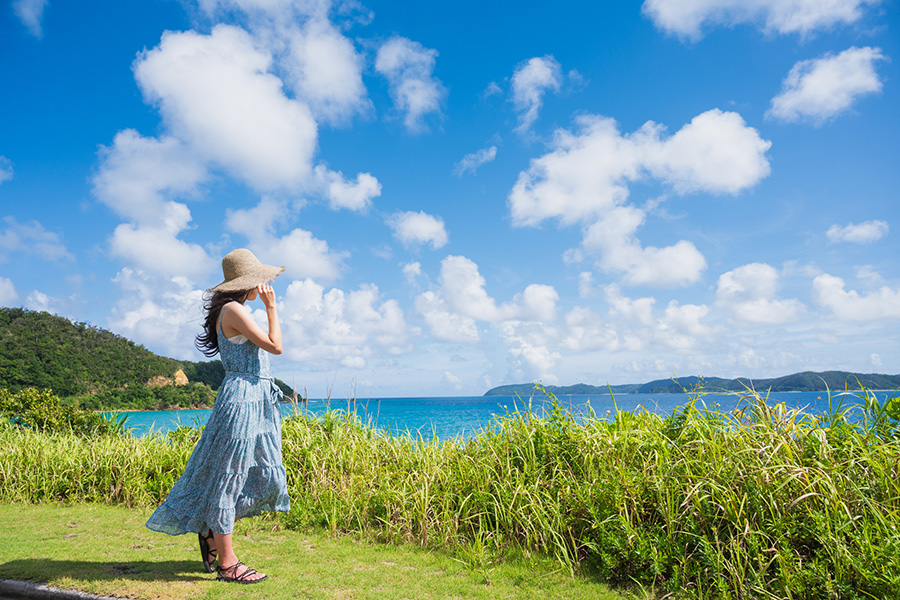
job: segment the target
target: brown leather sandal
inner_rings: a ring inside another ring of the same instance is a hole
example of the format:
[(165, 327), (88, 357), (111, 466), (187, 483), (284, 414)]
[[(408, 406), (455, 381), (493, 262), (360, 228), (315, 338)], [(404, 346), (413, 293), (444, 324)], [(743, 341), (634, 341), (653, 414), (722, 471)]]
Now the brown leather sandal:
[[(248, 567), (239, 561), (228, 567), (217, 567), (217, 580), (245, 584), (254, 584), (267, 579), (266, 574), (257, 579), (248, 579), (259, 572)], [(240, 573), (237, 572), (242, 565), (247, 568)]]

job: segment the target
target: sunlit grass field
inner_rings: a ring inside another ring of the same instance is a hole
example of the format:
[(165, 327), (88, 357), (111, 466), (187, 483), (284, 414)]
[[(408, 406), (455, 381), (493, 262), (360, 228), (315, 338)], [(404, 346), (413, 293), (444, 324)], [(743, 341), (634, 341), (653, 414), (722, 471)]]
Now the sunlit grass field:
[(264, 583), (248, 586), (221, 583), (203, 570), (195, 536), (166, 536), (143, 527), (152, 509), (92, 504), (0, 504), (0, 578), (48, 582), (54, 587), (116, 597), (150, 600), (196, 600), (206, 598), (220, 600), (295, 600), (305, 598), (319, 600), (463, 599), (482, 600), (615, 600), (623, 597), (590, 577), (572, 578), (551, 559), (514, 559), (481, 572), (459, 561), (452, 553), (411, 545), (387, 545), (353, 536), (332, 536), (321, 530), (296, 531), (274, 526), (271, 521), (256, 519), (239, 520), (234, 535), (240, 558), (269, 576)]
[[(605, 417), (572, 414), (558, 407), (538, 417), (525, 410), (502, 418), (473, 438), (444, 441), (380, 435), (350, 414), (335, 411), (321, 418), (298, 416), (283, 421), (284, 457), (293, 509), (272, 522), (285, 528), (355, 535), (363, 540), (413, 544), (446, 550), (474, 569), (488, 573), (510, 555), (550, 556), (571, 573), (585, 573), (616, 586), (671, 598), (887, 598), (900, 591), (900, 433), (897, 428), (897, 401), (878, 402), (864, 389), (852, 409), (836, 394), (828, 414), (815, 416), (768, 405), (760, 395), (748, 390), (736, 411), (708, 410), (699, 391), (692, 403), (665, 418), (649, 412), (621, 412)], [(94, 502), (149, 508), (160, 503), (182, 470), (200, 433), (183, 427), (165, 436), (135, 438), (119, 434), (86, 436), (69, 433), (41, 433), (8, 424), (0, 426), (0, 501), (21, 503)]]

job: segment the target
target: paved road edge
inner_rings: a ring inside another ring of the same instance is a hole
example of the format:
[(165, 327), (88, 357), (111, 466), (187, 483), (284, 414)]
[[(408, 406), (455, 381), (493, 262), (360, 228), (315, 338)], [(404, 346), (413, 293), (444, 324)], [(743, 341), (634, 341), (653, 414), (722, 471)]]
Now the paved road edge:
[(88, 593), (51, 587), (40, 583), (7, 579), (0, 578), (0, 600), (121, 600), (123, 599), (107, 596), (101, 596)]

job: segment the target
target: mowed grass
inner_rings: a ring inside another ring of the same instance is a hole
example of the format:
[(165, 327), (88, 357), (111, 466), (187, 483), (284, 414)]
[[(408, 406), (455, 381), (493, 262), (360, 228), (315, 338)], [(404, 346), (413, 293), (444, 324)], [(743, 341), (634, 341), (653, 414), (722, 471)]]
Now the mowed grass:
[(39, 505), (5, 504), (0, 505), (0, 578), (46, 582), (55, 587), (144, 600), (180, 600), (206, 598), (276, 599), (376, 599), (515, 598), (622, 599), (620, 595), (585, 577), (571, 578), (566, 570), (548, 559), (509, 560), (482, 569), (457, 561), (452, 555), (415, 546), (367, 542), (356, 536), (330, 536), (323, 532), (301, 532), (283, 529), (271, 518), (239, 521), (234, 542), (242, 560), (270, 576), (268, 580), (249, 586), (218, 582), (202, 569), (195, 535), (172, 537), (145, 529), (144, 524), (150, 510), (92, 504), (70, 505), (43, 504)]

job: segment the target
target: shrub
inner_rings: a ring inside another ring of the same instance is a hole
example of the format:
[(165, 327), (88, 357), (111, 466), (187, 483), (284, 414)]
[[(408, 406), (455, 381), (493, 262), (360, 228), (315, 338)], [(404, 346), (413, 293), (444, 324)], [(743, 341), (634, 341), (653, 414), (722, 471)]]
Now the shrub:
[(35, 388), (25, 388), (15, 395), (3, 387), (0, 391), (0, 418), (17, 426), (43, 432), (69, 432), (81, 435), (93, 435), (118, 434), (122, 432), (124, 420), (111, 420), (93, 412), (62, 404), (57, 396), (50, 390), (39, 390)]

